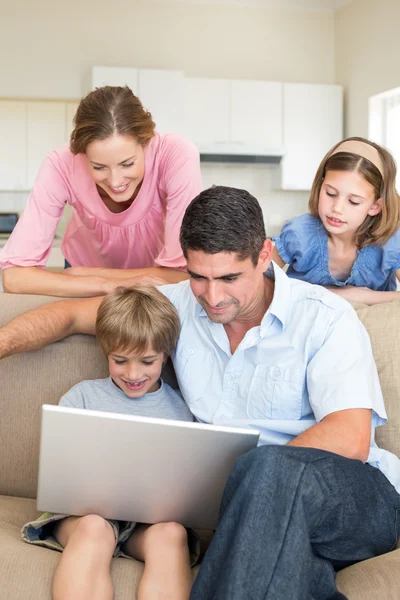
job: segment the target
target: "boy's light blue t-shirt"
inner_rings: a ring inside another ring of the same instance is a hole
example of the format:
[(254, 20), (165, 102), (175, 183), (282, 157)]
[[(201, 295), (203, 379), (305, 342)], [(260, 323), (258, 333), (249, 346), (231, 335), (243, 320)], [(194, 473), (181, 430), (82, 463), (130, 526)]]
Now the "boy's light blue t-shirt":
[(309, 214), (304, 214), (289, 221), (284, 225), (279, 236), (273, 237), (278, 253), (285, 262), (290, 265), (287, 271), (288, 276), (315, 284), (326, 286), (342, 286), (349, 285), (367, 287), (373, 290), (386, 291), (394, 291), (397, 287), (397, 279), (394, 271), (400, 268), (400, 233), (399, 229), (384, 246), (371, 245), (357, 251), (357, 258), (353, 266), (349, 277), (344, 281), (334, 280), (329, 271), (328, 234), (321, 220)]
[(132, 399), (125, 395), (114, 383), (110, 377), (104, 379), (92, 380), (86, 380), (77, 384), (61, 397), (59, 404), (61, 406), (126, 414), (186, 421), (193, 421), (194, 417), (179, 392), (176, 391), (160, 379), (160, 387), (157, 391), (146, 394), (140, 398)]

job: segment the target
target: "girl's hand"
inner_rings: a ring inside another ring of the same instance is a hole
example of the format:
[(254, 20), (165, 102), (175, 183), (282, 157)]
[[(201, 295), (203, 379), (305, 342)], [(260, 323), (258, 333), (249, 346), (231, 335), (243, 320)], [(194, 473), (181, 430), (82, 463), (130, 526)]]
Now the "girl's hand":
[(399, 302), (400, 298), (400, 293), (396, 291), (378, 291), (372, 290), (366, 287), (348, 286), (341, 287), (328, 287), (329, 290), (341, 296), (350, 302), (354, 302), (371, 305), (390, 302), (394, 300)]
[(366, 303), (366, 295), (368, 296), (371, 291), (368, 287), (361, 287), (348, 285), (343, 287), (333, 286), (328, 286), (327, 289), (336, 294), (344, 298), (349, 301), (359, 302), (362, 303)]

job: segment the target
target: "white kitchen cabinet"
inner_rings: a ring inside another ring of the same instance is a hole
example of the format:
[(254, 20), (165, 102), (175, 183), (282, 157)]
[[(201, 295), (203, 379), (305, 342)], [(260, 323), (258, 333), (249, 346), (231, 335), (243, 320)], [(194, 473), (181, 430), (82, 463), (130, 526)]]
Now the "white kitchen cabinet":
[(69, 141), (69, 137), (72, 130), (72, 117), (79, 102), (47, 101), (14, 101), (0, 100), (0, 190), (26, 191), (31, 189), (39, 169), (46, 155), (54, 149)]
[(183, 71), (171, 70), (139, 69), (138, 95), (145, 109), (150, 111), (155, 122), (157, 131), (162, 132), (166, 132), (183, 133), (184, 127), (183, 109), (184, 103), (184, 75)]
[(72, 132), (74, 127), (73, 122), (74, 117), (79, 104), (80, 103), (76, 101), (74, 102), (67, 102), (66, 106), (66, 110), (65, 133), (65, 141), (69, 141), (71, 133)]
[(185, 78), (184, 91), (184, 134), (194, 142), (202, 153), (218, 153), (225, 152), (229, 149), (230, 135), (230, 92), (231, 88), (229, 80), (200, 78)]
[(231, 80), (231, 128), (230, 141), (233, 147), (237, 146), (239, 154), (242, 148), (244, 154), (280, 155), (282, 151), (282, 83), (276, 82), (237, 80)]
[(27, 179), (28, 189), (31, 188), (41, 165), (47, 154), (53, 150), (66, 142), (66, 103), (62, 102), (50, 102), (38, 101), (38, 102), (26, 102), (27, 112)]
[(199, 78), (186, 78), (185, 83), (185, 112), (186, 134), (197, 146), (202, 154), (253, 155), (280, 155), (282, 151), (282, 83), (272, 82), (237, 80), (226, 80)]
[(310, 190), (317, 169), (323, 157), (332, 146), (343, 138), (343, 91), (341, 86), (331, 85), (305, 84), (283, 84), (283, 139), (284, 153), (281, 163), (281, 175), (280, 188), (287, 190)]
[(127, 67), (111, 67), (95, 66), (90, 71), (89, 76), (85, 82), (84, 89), (85, 94), (93, 90), (98, 87), (102, 87), (107, 85), (112, 86), (123, 86), (127, 85), (135, 95), (139, 95), (138, 90), (138, 69)]
[(22, 101), (0, 101), (0, 190), (15, 190), (26, 189), (27, 185), (27, 148), (26, 125), (26, 103)]

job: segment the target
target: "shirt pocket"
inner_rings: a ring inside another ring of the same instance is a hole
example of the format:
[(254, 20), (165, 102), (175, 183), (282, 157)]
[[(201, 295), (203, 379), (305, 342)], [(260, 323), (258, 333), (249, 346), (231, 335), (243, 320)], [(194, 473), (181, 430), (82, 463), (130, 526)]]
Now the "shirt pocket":
[(193, 346), (181, 346), (176, 356), (177, 362), (177, 377), (179, 384), (180, 390), (186, 402), (189, 406), (194, 403), (202, 399), (206, 393), (211, 376), (212, 366), (212, 353), (203, 349), (199, 349)]
[(257, 364), (249, 391), (246, 410), (248, 417), (260, 419), (293, 420), (301, 418), (302, 410), (303, 388), (305, 384), (305, 373), (304, 369), (283, 367), (278, 364), (270, 366)]

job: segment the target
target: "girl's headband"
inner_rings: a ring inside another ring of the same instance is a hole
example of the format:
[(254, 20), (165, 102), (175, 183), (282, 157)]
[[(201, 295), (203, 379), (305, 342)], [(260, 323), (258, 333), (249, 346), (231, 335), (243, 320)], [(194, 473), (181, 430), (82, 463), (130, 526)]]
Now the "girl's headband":
[(383, 166), (381, 158), (379, 153), (375, 147), (365, 142), (354, 140), (347, 140), (342, 143), (337, 147), (333, 151), (330, 156), (332, 156), (340, 152), (348, 152), (357, 155), (370, 161), (378, 169), (383, 179)]

